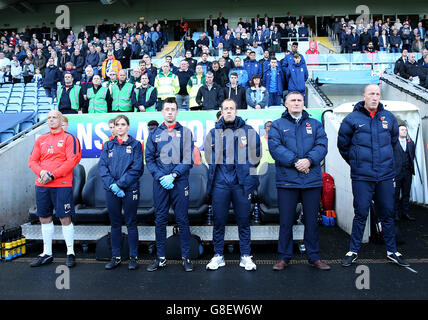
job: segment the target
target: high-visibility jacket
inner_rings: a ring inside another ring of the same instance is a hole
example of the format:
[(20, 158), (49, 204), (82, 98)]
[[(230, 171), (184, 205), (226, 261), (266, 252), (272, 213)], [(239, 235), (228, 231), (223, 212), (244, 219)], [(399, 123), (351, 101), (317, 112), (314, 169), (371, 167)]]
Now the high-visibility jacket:
[(174, 97), (178, 93), (180, 89), (178, 76), (170, 72), (166, 77), (164, 73), (160, 73), (156, 76), (155, 81), (155, 88), (157, 89), (158, 97), (162, 100), (164, 100), (169, 97)]
[[(119, 60), (114, 59), (112, 60), (111, 69), (118, 73), (122, 68), (122, 66)], [(109, 61), (109, 59), (107, 59), (103, 62), (102, 67), (102, 78), (106, 78), (108, 76), (106, 73), (107, 66)]]
[(196, 102), (196, 98), (199, 88), (205, 84), (205, 77), (203, 74), (201, 75), (194, 74), (189, 80), (187, 84), (187, 91), (189, 95), (189, 108), (197, 107), (198, 103)]
[[(155, 88), (149, 85), (146, 90), (145, 95), (145, 100), (143, 101), (147, 102), (149, 101), (153, 91), (155, 90)], [(134, 90), (136, 103), (138, 106), (139, 98), (139, 94), (142, 89), (141, 87), (135, 87)], [(149, 111), (156, 111), (155, 106), (156, 108), (156, 100), (155, 103), (149, 106), (146, 106), (145, 108), (146, 112)], [(140, 111), (136, 107), (134, 111), (136, 112)]]
[(112, 88), (112, 111), (125, 111), (123, 112), (131, 111), (133, 110), (131, 98), (133, 89), (133, 84), (127, 82), (124, 85), (120, 90), (118, 84), (115, 84)]
[[(81, 87), (76, 85), (74, 85), (70, 90), (69, 96), (72, 110), (78, 111), (79, 109), (79, 95)], [(58, 92), (57, 103), (57, 110), (59, 110), (59, 106), (62, 95), (64, 88), (65, 87), (60, 87)]]
[(108, 88), (104, 87), (101, 86), (97, 92), (95, 94), (93, 87), (89, 88), (87, 92), (87, 97), (89, 101), (88, 113), (107, 113), (108, 111), (107, 103), (106, 98), (108, 90)]

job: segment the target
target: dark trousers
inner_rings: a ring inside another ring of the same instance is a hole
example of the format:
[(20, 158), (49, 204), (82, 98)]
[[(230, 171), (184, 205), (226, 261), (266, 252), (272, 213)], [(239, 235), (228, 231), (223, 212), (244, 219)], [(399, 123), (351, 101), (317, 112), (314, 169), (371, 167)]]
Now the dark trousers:
[(269, 93), (269, 106), (280, 106), (281, 104), (281, 97), (282, 99), (281, 93)]
[[(396, 178), (395, 193), (395, 216), (398, 218), (401, 212), (401, 215), (408, 215), (409, 210), (409, 206), (410, 192), (412, 180), (412, 173), (408, 170), (403, 169), (405, 172), (398, 178)], [(401, 194), (401, 200), (400, 197), (400, 192)]]
[(212, 199), (212, 207), (214, 219), (213, 238), (214, 250), (215, 254), (223, 255), (224, 247), (224, 243), (225, 227), (227, 222), (230, 204), (232, 202), (236, 221), (238, 225), (239, 238), (240, 242), (240, 251), (241, 255), (250, 255), (251, 249), (250, 247), (251, 243), (250, 218), (251, 201), (248, 194), (245, 194), (243, 188), (238, 185), (236, 188), (226, 189), (215, 187), (213, 188)]
[(117, 257), (121, 257), (122, 235), (122, 209), (123, 207), (125, 223), (127, 227), (128, 235), (128, 240), (130, 251), (130, 257), (137, 257), (138, 253), (138, 232), (136, 218), (137, 209), (139, 201), (139, 189), (129, 190), (125, 191), (125, 198), (120, 198), (114, 195), (110, 190), (106, 192), (106, 202), (111, 224), (111, 236), (112, 256)]
[(387, 250), (394, 253), (397, 252), (395, 237), (394, 216), (394, 199), (395, 191), (393, 178), (387, 180), (378, 182), (364, 181), (352, 181), (352, 188), (354, 199), (353, 203), (355, 214), (353, 222), (350, 246), (350, 251), (357, 253), (360, 249), (367, 218), (369, 213), (370, 204), (374, 196), (376, 211), (382, 227), (382, 234)]
[(280, 216), (280, 226), (278, 246), (279, 259), (289, 262), (292, 257), (293, 249), (293, 234), (292, 229), (296, 215), (296, 207), (300, 197), (302, 201), (305, 228), (304, 233), (304, 242), (309, 262), (314, 262), (320, 260), (319, 249), (318, 223), (317, 219), (319, 208), (321, 192), (321, 188), (298, 189), (278, 188), (278, 200)]
[(163, 188), (158, 181), (154, 181), (153, 185), (153, 189), (155, 213), (155, 225), (157, 256), (160, 257), (165, 257), (166, 233), (166, 229), (168, 222), (168, 218), (170, 206), (173, 208), (179, 230), (180, 242), (181, 250), (183, 258), (189, 258), (190, 254), (190, 231), (188, 218), (189, 186), (188, 179), (174, 180), (174, 188), (170, 190)]

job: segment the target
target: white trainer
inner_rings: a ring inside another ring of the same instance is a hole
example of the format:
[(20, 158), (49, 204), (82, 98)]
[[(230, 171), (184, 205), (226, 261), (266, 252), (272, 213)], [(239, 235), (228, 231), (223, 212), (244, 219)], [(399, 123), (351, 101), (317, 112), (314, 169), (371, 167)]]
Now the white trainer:
[(225, 265), (224, 256), (220, 255), (215, 255), (206, 266), (206, 269), (209, 270), (216, 270), (220, 267), (226, 266)]
[(252, 256), (241, 256), (240, 263), (240, 267), (244, 267), (246, 269), (244, 270), (251, 271), (256, 270), (256, 265), (252, 260)]

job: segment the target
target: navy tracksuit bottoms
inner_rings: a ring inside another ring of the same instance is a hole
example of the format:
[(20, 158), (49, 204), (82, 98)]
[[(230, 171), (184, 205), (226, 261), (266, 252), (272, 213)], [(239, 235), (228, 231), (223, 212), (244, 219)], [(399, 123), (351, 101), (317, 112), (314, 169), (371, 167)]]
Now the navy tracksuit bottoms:
[(304, 234), (304, 242), (306, 249), (308, 259), (310, 263), (320, 260), (319, 249), (318, 223), (317, 219), (319, 208), (321, 192), (321, 187), (316, 188), (298, 189), (278, 188), (278, 201), (280, 216), (280, 226), (278, 246), (279, 259), (288, 262), (292, 258), (293, 248), (293, 234), (292, 230), (296, 215), (296, 207), (300, 196), (302, 200), (305, 227)]
[(157, 257), (165, 257), (166, 235), (166, 229), (168, 222), (168, 218), (170, 206), (173, 208), (179, 230), (180, 242), (181, 250), (183, 258), (189, 258), (190, 254), (190, 231), (188, 217), (189, 191), (189, 186), (188, 179), (174, 180), (174, 188), (170, 190), (164, 189), (158, 181), (154, 181), (153, 185), (153, 189), (155, 213), (155, 226)]
[(125, 198), (120, 198), (114, 195), (110, 190), (106, 192), (106, 202), (111, 224), (111, 238), (112, 256), (117, 257), (121, 257), (122, 235), (122, 207), (124, 212), (124, 218), (128, 233), (128, 240), (131, 257), (138, 257), (138, 233), (136, 217), (137, 209), (139, 201), (139, 189), (134, 189), (124, 190), (125, 194)]
[(389, 179), (387, 180), (378, 182), (364, 181), (352, 181), (352, 187), (354, 198), (353, 202), (355, 214), (353, 222), (350, 246), (350, 251), (357, 253), (360, 249), (367, 218), (368, 216), (371, 202), (374, 196), (377, 215), (381, 223), (383, 237), (387, 250), (394, 253), (397, 252), (395, 237), (394, 216), (394, 198), (395, 192), (394, 183), (394, 179)]
[(241, 255), (250, 255), (251, 250), (250, 248), (251, 242), (250, 217), (251, 199), (249, 198), (249, 194), (245, 194), (244, 189), (238, 185), (233, 188), (224, 188), (214, 187), (212, 194), (212, 206), (214, 221), (213, 236), (214, 252), (219, 255), (223, 255), (224, 247), (224, 243), (225, 227), (227, 222), (230, 204), (232, 201), (236, 221), (238, 225), (238, 229), (240, 242), (240, 249)]

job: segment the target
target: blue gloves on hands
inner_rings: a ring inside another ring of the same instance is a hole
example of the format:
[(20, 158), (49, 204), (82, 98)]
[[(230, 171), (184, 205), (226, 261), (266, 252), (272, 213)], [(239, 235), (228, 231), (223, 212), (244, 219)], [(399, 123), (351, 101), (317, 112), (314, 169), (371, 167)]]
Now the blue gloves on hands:
[(123, 198), (125, 195), (124, 191), (117, 186), (117, 184), (111, 184), (110, 187), (111, 191), (118, 197)]
[(175, 178), (170, 174), (168, 175), (166, 175), (160, 178), (160, 182), (161, 186), (168, 190), (172, 189), (174, 186), (173, 181), (174, 183)]

